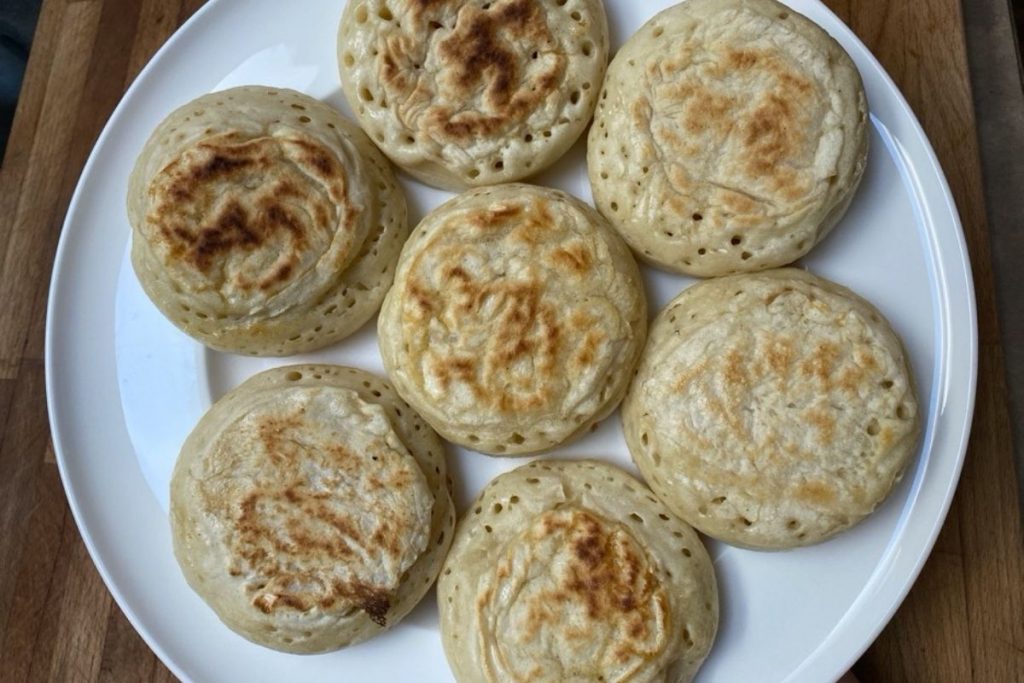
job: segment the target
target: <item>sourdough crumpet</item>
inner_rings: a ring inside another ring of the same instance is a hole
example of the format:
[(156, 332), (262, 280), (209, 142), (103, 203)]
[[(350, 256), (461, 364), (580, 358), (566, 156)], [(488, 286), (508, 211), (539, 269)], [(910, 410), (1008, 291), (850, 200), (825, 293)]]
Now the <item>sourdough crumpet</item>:
[(866, 99), (858, 70), (840, 45), (814, 23), (773, 0), (688, 0), (656, 15), (625, 43), (610, 65), (588, 140), (588, 170), (596, 205), (645, 261), (678, 272), (702, 277), (760, 270), (789, 264), (810, 251), (843, 216), (858, 186), (866, 164), (868, 140)]
[(390, 159), (418, 179), (433, 186), (454, 190), (519, 180), (542, 170), (563, 155), (583, 131), (591, 117), (607, 62), (609, 30), (601, 0), (349, 0), (339, 26), (338, 55), (343, 90), (363, 128)]
[(438, 585), (442, 639), (449, 662), (458, 683), (520, 683), (678, 682), (691, 680), (712, 646), (718, 623), (717, 587), (711, 562), (696, 533), (659, 502), (644, 485), (615, 467), (594, 461), (536, 461), (494, 479), (460, 521)]
[(172, 113), (159, 125), (146, 144), (129, 179), (128, 214), (133, 228), (132, 263), (145, 292), (166, 317), (190, 336), (215, 349), (257, 355), (288, 355), (325, 346), (353, 333), (375, 314), (393, 277), (393, 266), (408, 231), (405, 199), (386, 160), (357, 127), (327, 105), (295, 91), (257, 87), (241, 87), (202, 96)]
[(171, 527), (175, 555), (189, 584), (230, 628), (258, 644), (287, 652), (306, 653), (327, 651), (365, 640), (396, 624), (418, 603), (436, 577), (453, 535), (454, 517), (442, 443), (385, 382), (361, 370), (327, 365), (296, 365), (269, 370), (252, 377), (213, 405), (185, 441), (171, 481)]
[(639, 270), (628, 248), (595, 210), (563, 192), (534, 186), (515, 184), (472, 190), (449, 201), (422, 219), (402, 251), (394, 285), (387, 295), (377, 324), (383, 363), (397, 390), (444, 438), (481, 452), (507, 455), (531, 453), (554, 447), (582, 433), (611, 412), (621, 400), (646, 335), (646, 305)]
[(884, 500), (901, 477), (918, 444), (921, 431), (918, 399), (902, 344), (880, 312), (847, 289), (795, 268), (709, 280), (684, 290), (655, 320), (638, 371), (623, 405), (624, 432), (633, 458), (652, 488), (674, 512), (705, 534), (742, 546), (776, 549), (817, 543), (859, 522)]

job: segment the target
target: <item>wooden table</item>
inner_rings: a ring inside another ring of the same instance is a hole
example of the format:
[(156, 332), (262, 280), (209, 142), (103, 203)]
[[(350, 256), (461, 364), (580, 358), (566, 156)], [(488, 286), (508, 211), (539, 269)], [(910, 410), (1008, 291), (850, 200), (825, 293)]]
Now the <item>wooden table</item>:
[[(202, 4), (202, 0), (45, 0), (11, 137), (0, 175), (0, 401), (0, 680), (133, 681), (174, 679), (130, 627), (103, 585), (88, 556), (66, 504), (50, 444), (44, 399), (43, 336), (48, 277), (66, 208), (91, 145), (128, 84), (163, 41)], [(959, 0), (827, 0), (829, 4), (872, 49), (905, 93), (934, 145), (956, 196), (972, 257), (978, 296), (980, 347), (978, 398), (970, 449), (958, 492), (933, 554), (902, 608), (854, 669), (863, 681), (1024, 681), (1024, 551), (1013, 470), (1003, 362), (995, 305), (986, 219)]]

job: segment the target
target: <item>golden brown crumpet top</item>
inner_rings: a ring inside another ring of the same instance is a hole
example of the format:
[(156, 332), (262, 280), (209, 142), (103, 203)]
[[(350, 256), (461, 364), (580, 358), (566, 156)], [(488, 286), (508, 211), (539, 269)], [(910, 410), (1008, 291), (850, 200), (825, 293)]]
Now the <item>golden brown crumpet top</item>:
[(422, 221), (403, 250), (394, 286), (387, 297), (378, 322), (382, 359), (397, 390), (446, 439), (483, 452), (508, 455), (535, 452), (558, 445), (579, 434), (612, 411), (622, 396), (646, 334), (646, 305), (638, 269), (628, 249), (594, 210), (563, 192), (526, 185), (504, 185), (470, 191), (439, 207)]
[(713, 280), (687, 288), (654, 320), (640, 366), (623, 406), (624, 431), (632, 456), (652, 488), (677, 514), (704, 533), (731, 543), (760, 548), (783, 548), (819, 542), (862, 520), (887, 497), (916, 450), (922, 428), (918, 401), (902, 344), (877, 309), (844, 288), (800, 270), (782, 269)]
[(128, 205), (134, 231), (132, 259), (142, 285), (161, 311), (183, 330), (213, 348), (265, 355), (281, 355), (323, 346), (351, 333), (374, 313), (391, 279), (393, 262), (407, 230), (404, 199), (384, 159), (357, 128), (326, 105), (294, 91), (249, 87), (204, 95), (173, 113), (155, 130), (141, 154), (131, 178)]
[(643, 259), (671, 270), (703, 277), (782, 266), (806, 254), (844, 214), (860, 181), (867, 160), (867, 104), (859, 74), (850, 57), (821, 28), (774, 0), (688, 0), (655, 16), (627, 41), (610, 65), (588, 141), (588, 170), (597, 206)]
[(415, 177), (431, 185), (454, 190), (521, 179), (550, 165), (573, 144), (590, 119), (607, 61), (608, 29), (601, 0), (349, 0), (339, 29), (339, 63), (344, 92), (365, 131), (389, 157)]
[(291, 366), (260, 373), (217, 402), (202, 419), (184, 445), (171, 483), (171, 522), (176, 555), (188, 582), (228, 626), (259, 644), (293, 653), (331, 650), (376, 635), (402, 618), (424, 593), (437, 574), (452, 531), (454, 517), (446, 483), (441, 443), (386, 384), (365, 372), (334, 366)]
[(718, 611), (716, 585), (710, 561), (696, 534), (667, 510), (643, 485), (616, 468), (596, 462), (535, 462), (495, 479), (460, 523), (438, 587), (443, 644), (458, 683), (624, 682), (689, 681), (707, 655), (715, 635)]

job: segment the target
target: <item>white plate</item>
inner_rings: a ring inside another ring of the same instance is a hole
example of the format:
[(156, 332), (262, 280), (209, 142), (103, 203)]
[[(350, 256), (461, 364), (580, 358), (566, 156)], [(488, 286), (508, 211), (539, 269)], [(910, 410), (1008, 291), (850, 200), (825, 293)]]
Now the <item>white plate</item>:
[[(336, 71), (334, 41), (342, 0), (307, 0), (300, 11), (278, 0), (212, 0), (168, 41), (128, 91), (97, 142), (71, 203), (56, 259), (47, 320), (47, 387), (55, 450), (70, 504), (85, 542), (115, 599), (151, 647), (179, 677), (189, 680), (289, 681), (310, 680), (451, 681), (439, 640), (434, 598), (430, 596), (398, 627), (371, 642), (343, 651), (317, 656), (285, 655), (255, 646), (228, 630), (186, 585), (172, 556), (166, 513), (169, 475), (182, 440), (211, 401), (256, 371), (295, 360), (244, 358), (208, 351), (171, 327), (144, 296), (126, 258), (129, 229), (124, 209), (128, 173), (148, 133), (171, 109), (207, 91), (248, 83), (297, 88), (345, 109)], [(844, 222), (803, 263), (813, 271), (853, 288), (879, 306), (905, 340), (924, 401), (927, 426), (920, 454), (890, 500), (863, 524), (827, 543), (791, 552), (761, 553), (710, 543), (720, 584), (722, 615), (719, 637), (699, 679), (703, 681), (824, 681), (836, 678), (867, 647), (893, 613), (920, 570), (946, 514), (961, 467), (973, 405), (976, 370), (976, 327), (972, 282), (963, 237), (949, 189), (920, 126), (888, 76), (855, 36), (817, 0), (792, 0), (788, 3), (823, 26), (849, 50), (864, 77), (873, 120), (870, 163), (861, 188)], [(523, 463), (450, 450), (458, 503), (462, 507), (493, 475)], [(302, 359), (343, 363), (381, 371), (373, 323), (353, 338)], [(557, 455), (602, 457), (632, 469), (616, 416), (595, 432)], [(606, 0), (615, 46), (670, 1)], [(589, 200), (582, 142), (552, 171), (537, 179)], [(690, 281), (647, 269), (649, 295), (655, 312)], [(405, 179), (415, 221), (448, 195)]]

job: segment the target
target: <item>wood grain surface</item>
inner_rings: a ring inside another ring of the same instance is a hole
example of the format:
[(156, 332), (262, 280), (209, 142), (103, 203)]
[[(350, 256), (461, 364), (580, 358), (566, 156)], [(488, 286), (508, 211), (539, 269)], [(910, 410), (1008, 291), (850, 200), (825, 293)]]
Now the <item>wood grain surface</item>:
[[(43, 339), (48, 277), (66, 207), (91, 146), (123, 92), (157, 47), (203, 3), (199, 0), (44, 0), (22, 93), (0, 176), (0, 443), (0, 681), (166, 681), (174, 678), (139, 638), (110, 597), (89, 558), (66, 504), (50, 444), (44, 397)], [(978, 397), (970, 448), (958, 492), (933, 554), (902, 608), (853, 670), (864, 681), (1024, 682), (1024, 544), (1014, 478), (1003, 363), (995, 305), (974, 118), (958, 0), (827, 0), (827, 4), (866, 42), (903, 90), (933, 143), (957, 198), (972, 259), (978, 298), (980, 345)]]

